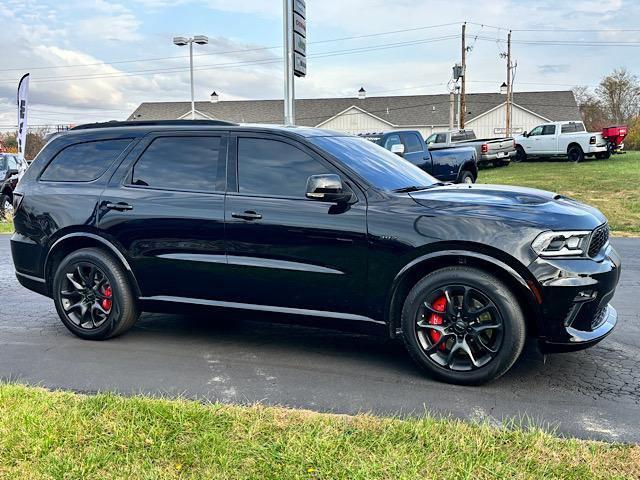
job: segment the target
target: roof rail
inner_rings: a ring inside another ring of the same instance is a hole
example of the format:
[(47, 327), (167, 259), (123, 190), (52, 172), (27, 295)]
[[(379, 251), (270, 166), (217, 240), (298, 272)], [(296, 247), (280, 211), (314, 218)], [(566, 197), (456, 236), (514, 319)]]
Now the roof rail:
[(79, 125), (72, 128), (71, 130), (78, 130), (100, 128), (118, 127), (139, 126), (236, 126), (239, 124), (218, 120), (145, 120), (143, 121), (113, 121), (93, 123)]

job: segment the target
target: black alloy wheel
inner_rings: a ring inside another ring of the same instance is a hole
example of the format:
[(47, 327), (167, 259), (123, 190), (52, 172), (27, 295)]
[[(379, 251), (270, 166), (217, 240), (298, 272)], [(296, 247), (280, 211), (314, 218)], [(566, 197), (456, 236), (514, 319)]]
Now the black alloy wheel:
[(481, 368), (494, 358), (501, 346), (503, 339), (503, 321), (495, 304), (485, 295), (475, 288), (463, 285), (446, 285), (431, 292), (425, 297), (416, 319), (416, 334), (425, 353), (430, 359), (441, 367), (455, 371), (467, 371)]
[(61, 284), (60, 296), (63, 309), (68, 320), (78, 327), (89, 330), (97, 329), (107, 321), (113, 308), (113, 292), (109, 278), (98, 266), (88, 262), (79, 262), (69, 266)]
[(508, 286), (488, 272), (467, 266), (454, 266), (437, 270), (425, 276), (411, 289), (404, 303), (401, 321), (403, 338), (408, 351), (416, 362), (435, 377), (446, 382), (470, 385), (478, 385), (501, 376), (514, 364), (523, 349), (526, 332), (524, 314), (517, 298)]
[(517, 145), (516, 148), (516, 154), (513, 158), (513, 161), (517, 163), (520, 162), (524, 161), (527, 159), (527, 155), (524, 149), (521, 145)]
[(584, 153), (581, 147), (577, 145), (574, 145), (569, 148), (567, 153), (569, 161), (576, 163), (580, 162), (584, 160)]
[(53, 281), (52, 290), (55, 306), (64, 325), (74, 334), (85, 339), (102, 340), (114, 337), (123, 333), (133, 326), (138, 317), (139, 313), (128, 277), (121, 264), (107, 252), (94, 248), (85, 248), (73, 252), (63, 259), (56, 269)]

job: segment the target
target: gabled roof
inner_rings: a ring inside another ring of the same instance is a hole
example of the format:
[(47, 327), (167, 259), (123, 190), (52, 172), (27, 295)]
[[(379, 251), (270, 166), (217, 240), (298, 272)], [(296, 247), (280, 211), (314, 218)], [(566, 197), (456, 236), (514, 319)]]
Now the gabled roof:
[[(394, 126), (428, 126), (433, 125), (446, 126), (449, 122), (449, 94), (423, 95), (354, 98), (333, 98), (299, 99), (295, 100), (296, 110), (296, 124), (304, 126), (316, 126), (354, 106)], [(241, 100), (240, 101), (196, 102), (195, 109), (208, 117), (239, 123), (266, 123), (283, 124), (283, 100)], [(543, 117), (552, 120), (581, 119), (580, 114), (572, 91), (546, 91), (544, 92), (526, 92), (514, 93), (514, 103)], [(191, 110), (190, 102), (148, 102), (140, 105), (128, 119), (133, 120), (179, 119)], [(466, 119), (470, 120), (504, 103), (505, 99), (504, 95), (497, 93), (476, 93), (466, 95)]]

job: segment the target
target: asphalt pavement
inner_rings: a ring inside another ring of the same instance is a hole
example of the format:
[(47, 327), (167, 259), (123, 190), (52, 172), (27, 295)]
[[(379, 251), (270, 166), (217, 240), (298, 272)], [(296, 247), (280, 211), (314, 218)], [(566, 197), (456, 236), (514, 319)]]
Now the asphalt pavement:
[(182, 396), (204, 400), (240, 403), (262, 403), (338, 413), (370, 412), (380, 415), (407, 416), (428, 413), (498, 423), (514, 418), (526, 424), (542, 425), (563, 435), (640, 443), (640, 239), (612, 239), (623, 260), (623, 274), (613, 302), (619, 313), (619, 327), (599, 345), (581, 352), (542, 356), (533, 341), (529, 341), (520, 360), (503, 378), (481, 387), (452, 386), (434, 381), (416, 367), (399, 343), (367, 335), (286, 324), (255, 321), (252, 313), (234, 314), (218, 311), (198, 316), (144, 314), (134, 328), (124, 336), (104, 342), (83, 341), (71, 335), (60, 323), (51, 300), (22, 288), (16, 280), (10, 255), (9, 235), (0, 235), (0, 379), (82, 392), (112, 391), (127, 395), (140, 393), (168, 397)]

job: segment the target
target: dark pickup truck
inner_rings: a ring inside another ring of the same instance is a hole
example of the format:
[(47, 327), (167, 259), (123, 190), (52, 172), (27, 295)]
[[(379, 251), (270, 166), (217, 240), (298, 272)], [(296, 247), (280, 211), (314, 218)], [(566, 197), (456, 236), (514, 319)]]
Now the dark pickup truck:
[(493, 164), (495, 166), (504, 166), (509, 164), (512, 157), (516, 157), (516, 148), (514, 139), (511, 137), (497, 138), (488, 138), (478, 139), (472, 130), (458, 130), (454, 131), (442, 132), (431, 134), (425, 141), (431, 151), (456, 147), (462, 147), (466, 146), (475, 148), (477, 153), (477, 163), (482, 166)]
[(477, 180), (478, 171), (476, 157), (476, 150), (472, 147), (464, 147), (430, 151), (419, 131), (411, 130), (404, 130), (377, 134), (362, 135), (366, 138), (395, 153), (414, 164), (441, 181), (457, 183), (473, 183)]

